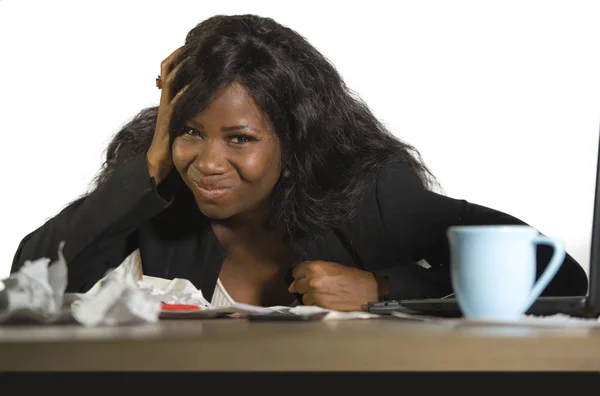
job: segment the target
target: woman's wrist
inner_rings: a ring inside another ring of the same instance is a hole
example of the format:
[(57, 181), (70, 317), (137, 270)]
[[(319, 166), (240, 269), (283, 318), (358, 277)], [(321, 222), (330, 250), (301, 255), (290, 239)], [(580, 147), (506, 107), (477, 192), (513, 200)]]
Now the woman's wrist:
[(377, 283), (379, 301), (386, 300), (388, 300), (390, 296), (390, 282), (388, 277), (374, 274), (375, 279)]
[(146, 155), (146, 162), (149, 174), (149, 176), (154, 178), (157, 185), (164, 180), (170, 171), (172, 167), (164, 165), (157, 164), (151, 159), (149, 155)]

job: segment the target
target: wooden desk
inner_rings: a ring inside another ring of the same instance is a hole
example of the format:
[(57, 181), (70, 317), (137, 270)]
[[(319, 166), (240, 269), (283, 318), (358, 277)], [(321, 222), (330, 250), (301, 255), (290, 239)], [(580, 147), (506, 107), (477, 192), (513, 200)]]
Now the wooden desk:
[(576, 328), (568, 329), (472, 325), (446, 326), (384, 318), (385, 319), (297, 323), (289, 322), (250, 322), (243, 319), (164, 320), (156, 324), (125, 327), (85, 328), (77, 325), (57, 326), (0, 326), (0, 370), (255, 370), (581, 370), (600, 371), (600, 328)]

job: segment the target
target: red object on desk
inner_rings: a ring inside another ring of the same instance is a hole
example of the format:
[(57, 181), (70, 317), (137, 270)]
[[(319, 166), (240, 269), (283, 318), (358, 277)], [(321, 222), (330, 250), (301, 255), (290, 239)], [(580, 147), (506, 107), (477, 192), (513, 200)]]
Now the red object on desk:
[(182, 311), (201, 310), (200, 306), (195, 305), (183, 304), (173, 304), (161, 303), (161, 309), (164, 311)]

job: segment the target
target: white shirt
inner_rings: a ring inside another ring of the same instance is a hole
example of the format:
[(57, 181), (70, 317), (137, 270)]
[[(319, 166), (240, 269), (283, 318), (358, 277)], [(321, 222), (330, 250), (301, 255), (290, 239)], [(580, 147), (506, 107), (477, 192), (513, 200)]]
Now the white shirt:
[(235, 302), (225, 289), (219, 278), (218, 280), (212, 296), (211, 303), (215, 308), (219, 308), (226, 307), (233, 305)]

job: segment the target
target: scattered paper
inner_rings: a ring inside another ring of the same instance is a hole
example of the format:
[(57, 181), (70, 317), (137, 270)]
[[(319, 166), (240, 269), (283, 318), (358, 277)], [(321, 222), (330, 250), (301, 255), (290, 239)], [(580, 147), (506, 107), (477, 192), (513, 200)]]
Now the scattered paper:
[(277, 311), (281, 312), (285, 309), (289, 309), (289, 307), (280, 307), (276, 306), (272, 307), (263, 307), (240, 303), (235, 303), (230, 306), (214, 308), (210, 303), (208, 307), (193, 311), (189, 310), (179, 311), (167, 311), (163, 310), (160, 315), (161, 318), (201, 319), (216, 318), (229, 316), (230, 317), (243, 317), (248, 314), (262, 314)]
[(49, 258), (43, 258), (33, 261), (27, 260), (19, 271), (0, 281), (0, 323), (11, 321), (30, 321), (46, 323), (62, 320), (69, 316), (63, 310), (63, 297), (67, 282), (67, 267), (62, 251), (64, 245), (62, 241), (58, 250), (58, 260), (51, 264)]
[(187, 279), (176, 278), (171, 280), (160, 278), (147, 276), (143, 276), (141, 280), (137, 282), (138, 287), (154, 299), (166, 304), (184, 304), (197, 306), (201, 309), (208, 309), (212, 307), (210, 303), (204, 297), (201, 291), (195, 288), (193, 284)]
[[(196, 288), (189, 280), (180, 278), (167, 279), (143, 275), (141, 268), (141, 259), (137, 250), (124, 260), (122, 264), (109, 274), (122, 283), (135, 285), (152, 299), (162, 304), (172, 304), (176, 306), (171, 309), (160, 309), (159, 318), (202, 319), (226, 317), (243, 317), (249, 314), (263, 314), (275, 312), (298, 314), (326, 313), (321, 320), (369, 319), (379, 317), (379, 315), (361, 311), (351, 312), (341, 312), (314, 306), (276, 306), (264, 307), (241, 303), (237, 303), (224, 307), (216, 307), (203, 297), (202, 291)], [(108, 282), (108, 275), (91, 288), (86, 295), (95, 295), (100, 289), (102, 284)], [(175, 307), (180, 304), (186, 306), (180, 310)], [(197, 306), (199, 309), (190, 309), (190, 306)]]
[[(238, 303), (223, 307), (214, 307), (189, 280), (179, 278), (165, 279), (143, 275), (137, 251), (133, 253), (118, 267), (110, 271), (85, 294), (64, 293), (67, 285), (67, 266), (63, 253), (64, 241), (58, 247), (58, 260), (52, 264), (48, 258), (26, 261), (21, 269), (0, 282), (0, 323), (25, 320), (40, 323), (53, 323), (76, 322), (86, 326), (113, 325), (156, 322), (161, 318), (175, 318), (196, 319), (226, 317), (243, 317), (250, 314), (266, 314), (272, 312), (288, 313), (302, 315), (323, 313), (321, 320), (325, 321), (378, 318), (383, 316), (363, 311), (343, 312), (312, 306), (278, 306), (264, 307)], [(502, 325), (534, 327), (600, 327), (600, 319), (577, 318), (562, 314), (547, 316), (524, 315), (519, 321), (466, 320), (462, 318), (449, 318), (429, 316), (411, 312), (394, 312), (390, 315), (397, 319), (432, 323), (450, 326), (477, 325)], [(164, 304), (172, 305), (172, 309), (163, 309)], [(185, 307), (178, 311), (177, 306)]]
[(244, 317), (249, 314), (266, 314), (274, 312), (285, 313), (289, 313), (299, 315), (306, 315), (322, 313), (326, 314), (319, 320), (328, 321), (358, 319), (372, 319), (380, 317), (379, 315), (361, 311), (342, 312), (323, 308), (316, 306), (308, 306), (300, 305), (292, 307), (288, 306), (276, 306), (264, 307), (241, 303), (235, 303), (228, 307), (202, 309), (197, 311), (189, 311), (173, 312), (163, 311), (160, 316), (163, 318), (181, 318), (196, 319), (220, 317), (226, 316), (239, 317)]
[(150, 298), (144, 291), (133, 285), (121, 281), (116, 274), (111, 273), (94, 295), (90, 295), (75, 302), (71, 305), (73, 318), (85, 326), (115, 325), (157, 322), (161, 308), (160, 302)]
[(0, 282), (0, 323), (17, 322), (31, 322), (48, 324), (52, 323), (77, 322), (85, 326), (113, 325), (124, 324), (157, 322), (161, 303), (151, 298), (131, 280), (126, 281), (117, 273), (110, 272), (102, 281), (96, 284), (93, 294), (65, 294), (67, 283), (67, 265), (63, 254), (64, 242), (60, 242), (58, 250), (58, 260), (52, 264), (48, 258), (26, 261), (19, 270)]
[(344, 312), (327, 309), (316, 306), (298, 306), (291, 308), (289, 308), (288, 312), (297, 314), (301, 315), (306, 314), (327, 313), (321, 320), (328, 321), (339, 320), (362, 319), (370, 319), (379, 318), (380, 315), (367, 312), (363, 311), (356, 311)]
[(518, 321), (500, 321), (483, 319), (477, 320), (467, 320), (463, 318), (447, 318), (416, 314), (412, 314), (401, 312), (392, 312), (392, 316), (399, 319), (432, 323), (449, 326), (478, 325), (501, 325), (533, 327), (600, 327), (600, 319), (596, 318), (580, 318), (562, 314), (558, 314), (546, 316), (523, 315)]
[(588, 326), (600, 326), (600, 319), (596, 318), (584, 318), (574, 317), (563, 314), (554, 314), (556, 315), (544, 316), (540, 316), (526, 315), (517, 323), (527, 325), (554, 326), (568, 327), (575, 326), (573, 327)]

